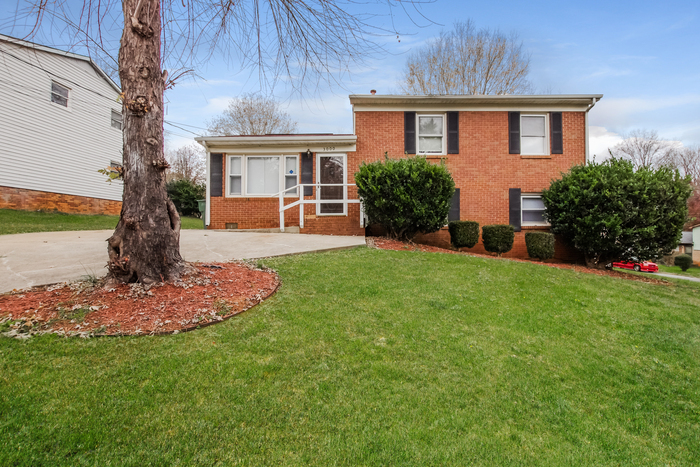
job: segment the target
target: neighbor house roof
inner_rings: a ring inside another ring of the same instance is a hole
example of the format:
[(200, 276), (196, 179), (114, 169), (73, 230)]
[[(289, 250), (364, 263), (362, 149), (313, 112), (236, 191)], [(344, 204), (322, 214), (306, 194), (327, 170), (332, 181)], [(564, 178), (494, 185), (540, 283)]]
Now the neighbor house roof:
[(1, 41), (36, 50), (87, 62), (102, 76), (117, 93), (121, 93), (121, 89), (90, 57), (45, 46), (13, 37), (0, 34), (0, 41)]
[(530, 110), (566, 110), (577, 111), (588, 110), (604, 96), (600, 94), (524, 95), (379, 95), (365, 94), (363, 95), (350, 95), (350, 101), (355, 111), (390, 110), (402, 110), (407, 108), (419, 110), (470, 110), (474, 111), (483, 110), (515, 110), (519, 109)]

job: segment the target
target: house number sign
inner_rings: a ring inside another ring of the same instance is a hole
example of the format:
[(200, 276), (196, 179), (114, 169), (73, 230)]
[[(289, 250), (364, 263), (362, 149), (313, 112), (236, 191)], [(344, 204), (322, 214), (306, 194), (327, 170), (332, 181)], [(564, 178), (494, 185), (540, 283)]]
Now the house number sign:
[(336, 147), (323, 147), (323, 150), (327, 152), (330, 151), (335, 151), (336, 149)]

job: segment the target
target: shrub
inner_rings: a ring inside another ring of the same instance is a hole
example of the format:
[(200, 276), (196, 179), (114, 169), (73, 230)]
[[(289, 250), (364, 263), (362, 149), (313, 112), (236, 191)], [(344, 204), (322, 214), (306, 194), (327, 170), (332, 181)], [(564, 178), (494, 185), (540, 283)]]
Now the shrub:
[(548, 232), (527, 232), (525, 235), (525, 239), (528, 255), (532, 258), (536, 258), (541, 260), (545, 260), (554, 257), (555, 249), (555, 242), (554, 235)]
[(166, 185), (167, 193), (175, 205), (178, 211), (181, 215), (199, 217), (200, 215), (197, 200), (205, 197), (206, 188), (205, 185), (198, 185), (184, 179), (170, 181)]
[(514, 240), (514, 228), (510, 225), (488, 225), (482, 227), (482, 240), (486, 251), (497, 253), (499, 257), (503, 253), (510, 251), (512, 248)]
[(464, 247), (471, 248), (478, 242), (479, 236), (479, 226), (478, 222), (472, 221), (450, 221), (448, 225), (452, 245), (458, 248)]
[(611, 159), (599, 164), (593, 163), (574, 167), (559, 180), (553, 181), (549, 188), (541, 194), (546, 209), (545, 216), (550, 223), (552, 233), (561, 235), (565, 241), (583, 253), (588, 267), (602, 267), (609, 262), (636, 258), (654, 259), (674, 249), (679, 242), (688, 211), (686, 203), (691, 191), (689, 178), (682, 177), (677, 170), (665, 166), (657, 169), (641, 168), (635, 171), (629, 161)]
[(679, 255), (674, 258), (674, 265), (677, 266), (681, 267), (682, 271), (686, 271), (692, 266), (693, 262), (692, 258), (690, 255), (684, 254), (683, 255)]
[(418, 232), (428, 233), (436, 231), (445, 226), (454, 190), (454, 181), (444, 164), (437, 165), (428, 163), (424, 157), (417, 157), (395, 160), (388, 159), (368, 164), (363, 163), (355, 176), (358, 194), (362, 202), (370, 223), (377, 223), (383, 226), (391, 237), (401, 239), (411, 239)]

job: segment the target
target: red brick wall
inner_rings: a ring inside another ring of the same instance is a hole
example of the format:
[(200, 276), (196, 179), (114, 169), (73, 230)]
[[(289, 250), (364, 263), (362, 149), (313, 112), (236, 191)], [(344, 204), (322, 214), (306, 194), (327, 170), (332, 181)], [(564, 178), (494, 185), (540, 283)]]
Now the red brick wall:
[(118, 201), (38, 191), (6, 187), (0, 187), (0, 208), (4, 209), (57, 211), (67, 213), (120, 215), (122, 202)]
[[(563, 154), (541, 157), (508, 154), (508, 112), (475, 112), (460, 112), (460, 154), (443, 156), (460, 192), (460, 219), (478, 221), (480, 225), (509, 223), (508, 188), (519, 188), (525, 193), (538, 193), (573, 165), (585, 162), (585, 127), (584, 112), (563, 112)], [(352, 183), (361, 163), (382, 160), (386, 151), (391, 158), (404, 157), (404, 112), (355, 112), (355, 124), (357, 139), (356, 152), (347, 153), (347, 182)], [(220, 198), (211, 198), (211, 228), (220, 229), (227, 223), (237, 222), (241, 229), (279, 228), (278, 200), (263, 198)], [(348, 216), (315, 216), (315, 205), (305, 205), (305, 233), (315, 233), (345, 235), (363, 235), (365, 230), (359, 227), (359, 205), (348, 205)], [(449, 233), (445, 230), (432, 234), (418, 237), (417, 241), (444, 246), (449, 245)], [(527, 257), (523, 231), (516, 234), (513, 251), (504, 256)], [(285, 212), (285, 226), (299, 226), (299, 208), (294, 206)], [(578, 257), (574, 252), (557, 242), (557, 258)], [(474, 252), (484, 252), (482, 244), (473, 247)], [(356, 200), (355, 191), (351, 187), (348, 198)], [(294, 202), (296, 198), (288, 198), (286, 203)]]
[[(583, 112), (563, 112), (563, 154), (547, 156), (524, 156), (509, 153), (508, 138), (508, 112), (459, 112), (459, 154), (443, 156), (460, 192), (460, 219), (478, 221), (481, 226), (491, 224), (509, 224), (509, 188), (520, 188), (523, 193), (537, 193), (548, 187), (552, 179), (559, 178), (561, 172), (566, 172), (571, 166), (585, 162), (585, 121)], [(356, 171), (361, 161), (369, 162), (383, 159), (386, 150), (391, 158), (402, 157), (404, 152), (404, 112), (357, 112), (355, 116), (357, 140), (357, 152), (349, 156), (349, 172)], [(449, 232), (445, 229), (432, 234), (418, 236), (415, 241), (438, 246), (449, 246)], [(516, 234), (513, 250), (503, 256), (518, 257), (527, 257), (524, 239), (524, 230)], [(562, 259), (579, 259), (579, 254), (558, 241), (556, 245), (556, 257)], [(481, 242), (469, 251), (485, 253)]]

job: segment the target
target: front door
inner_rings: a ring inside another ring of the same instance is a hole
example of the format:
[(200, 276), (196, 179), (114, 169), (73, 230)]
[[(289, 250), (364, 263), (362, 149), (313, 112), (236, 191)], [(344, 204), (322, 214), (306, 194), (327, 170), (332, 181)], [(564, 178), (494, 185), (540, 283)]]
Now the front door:
[[(324, 184), (345, 184), (346, 160), (346, 154), (318, 154), (317, 163), (317, 183)], [(318, 188), (318, 199), (323, 200), (342, 200), (346, 199), (347, 188), (344, 186), (331, 186)], [(346, 203), (321, 203), (318, 215), (346, 215)]]

